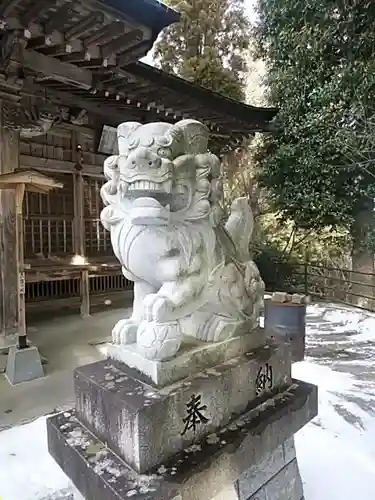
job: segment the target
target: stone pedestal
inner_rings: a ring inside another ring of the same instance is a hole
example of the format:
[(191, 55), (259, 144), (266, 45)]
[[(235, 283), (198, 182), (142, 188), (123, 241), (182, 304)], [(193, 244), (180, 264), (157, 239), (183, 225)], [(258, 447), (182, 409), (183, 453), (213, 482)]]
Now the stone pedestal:
[[(270, 344), (254, 347), (247, 352), (244, 346), (249, 338), (236, 343), (230, 340), (226, 351), (221, 344), (206, 346), (187, 346), (180, 354), (183, 377), (178, 379), (178, 356), (173, 360), (157, 366), (149, 362), (146, 374), (126, 365), (117, 359), (110, 359), (79, 368), (75, 372), (76, 406), (74, 410), (56, 415), (48, 420), (48, 439), (50, 453), (86, 499), (185, 500), (301, 500), (303, 495), (292, 435), (317, 414), (317, 391), (315, 386), (291, 379), (291, 356), (287, 346)], [(194, 351), (195, 372), (186, 377), (187, 353), (190, 349)]]

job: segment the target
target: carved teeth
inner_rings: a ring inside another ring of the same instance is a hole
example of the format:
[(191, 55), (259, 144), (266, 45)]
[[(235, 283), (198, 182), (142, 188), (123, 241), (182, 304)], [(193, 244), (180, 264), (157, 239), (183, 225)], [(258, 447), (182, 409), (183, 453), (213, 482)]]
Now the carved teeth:
[(150, 191), (158, 191), (158, 192), (166, 190), (168, 192), (166, 188), (170, 185), (171, 187), (171, 181), (167, 181), (163, 183), (162, 184), (151, 181), (143, 180), (133, 181), (129, 186), (129, 191), (135, 190)]

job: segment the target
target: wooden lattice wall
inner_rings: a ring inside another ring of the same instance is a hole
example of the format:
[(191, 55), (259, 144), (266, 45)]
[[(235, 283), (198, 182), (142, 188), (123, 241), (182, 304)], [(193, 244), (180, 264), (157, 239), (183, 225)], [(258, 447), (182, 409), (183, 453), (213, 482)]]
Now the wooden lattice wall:
[[(26, 193), (23, 206), (24, 223), (25, 259), (31, 266), (27, 274), (26, 299), (29, 304), (52, 299), (80, 299), (85, 288), (87, 295), (97, 295), (131, 289), (132, 285), (122, 276), (120, 266), (106, 270), (80, 271), (68, 264), (72, 257), (77, 254), (84, 255), (93, 266), (109, 262), (116, 265), (111, 246), (109, 233), (104, 229), (100, 221), (100, 213), (103, 207), (100, 191), (104, 181), (102, 170), (105, 156), (96, 154), (99, 131), (84, 128), (70, 129), (55, 129), (48, 134), (27, 140), (22, 140), (20, 144), (20, 160), (21, 168), (35, 168), (62, 183), (64, 187), (46, 194)], [(76, 148), (80, 144), (80, 153)]]
[(38, 257), (63, 256), (74, 253), (73, 245), (74, 219), (74, 199), (73, 195), (74, 189), (73, 174), (53, 175), (56, 180), (64, 184), (64, 187), (60, 190), (53, 191), (48, 194), (40, 194), (28, 192), (25, 195), (23, 212), (24, 216), (25, 246), (25, 256), (28, 258)]
[[(26, 258), (41, 257), (47, 258), (56, 256), (60, 257), (75, 254), (74, 233), (75, 229), (74, 218), (74, 194), (76, 174), (55, 174), (53, 178), (64, 184), (64, 188), (46, 194), (26, 193), (24, 203), (25, 253)], [(104, 180), (83, 175), (84, 244), (85, 255), (89, 257), (102, 256), (111, 256), (112, 252), (109, 234), (102, 225), (100, 219), (100, 213), (103, 207), (100, 195), (100, 190)]]
[(109, 232), (105, 230), (100, 221), (100, 213), (103, 207), (102, 201), (100, 195), (100, 190), (103, 184), (103, 180), (90, 177), (84, 177), (84, 224), (85, 246), (85, 254), (90, 257), (97, 255), (112, 255), (112, 251), (111, 246)]
[[(64, 185), (63, 189), (53, 191), (47, 194), (26, 193), (24, 204), (25, 250), (26, 258), (42, 257), (43, 258), (68, 256), (77, 252), (74, 245), (76, 226), (75, 199), (76, 187), (80, 177), (73, 167), (75, 157), (74, 142), (71, 131), (60, 131), (60, 134), (52, 133), (34, 138), (28, 141), (21, 141), (21, 166), (31, 162), (35, 165), (38, 159), (42, 160), (38, 169), (52, 176)], [(83, 217), (85, 256), (112, 256), (109, 234), (103, 227), (100, 221), (100, 213), (103, 207), (100, 195), (100, 189), (104, 181), (101, 175), (102, 163), (90, 164), (91, 168), (96, 167), (97, 175), (82, 173), (83, 192)], [(85, 166), (85, 158), (94, 161), (103, 162), (103, 155), (95, 155), (94, 133), (80, 134), (83, 157), (83, 170)], [(43, 170), (43, 160), (49, 166), (53, 165), (61, 168), (52, 172)], [(64, 168), (72, 171), (61, 172)]]

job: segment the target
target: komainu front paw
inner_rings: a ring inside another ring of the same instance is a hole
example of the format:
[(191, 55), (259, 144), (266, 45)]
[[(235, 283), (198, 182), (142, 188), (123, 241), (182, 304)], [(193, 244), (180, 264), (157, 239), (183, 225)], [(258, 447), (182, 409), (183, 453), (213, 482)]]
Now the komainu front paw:
[(117, 322), (112, 331), (112, 339), (113, 343), (118, 345), (135, 343), (137, 339), (137, 335), (138, 323), (131, 319), (124, 319)]
[(144, 319), (149, 322), (154, 321), (159, 322), (166, 321), (168, 315), (172, 309), (172, 303), (168, 299), (157, 294), (150, 294), (145, 297), (143, 304), (144, 312)]

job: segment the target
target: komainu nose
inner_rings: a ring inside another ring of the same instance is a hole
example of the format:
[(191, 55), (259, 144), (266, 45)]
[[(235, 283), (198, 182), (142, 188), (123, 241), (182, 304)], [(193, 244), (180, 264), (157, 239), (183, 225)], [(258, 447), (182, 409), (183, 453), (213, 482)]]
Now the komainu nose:
[(147, 170), (147, 169), (158, 168), (161, 166), (161, 159), (157, 155), (152, 153), (148, 149), (143, 147), (139, 147), (136, 151), (134, 151), (129, 159), (130, 160), (131, 166)]

